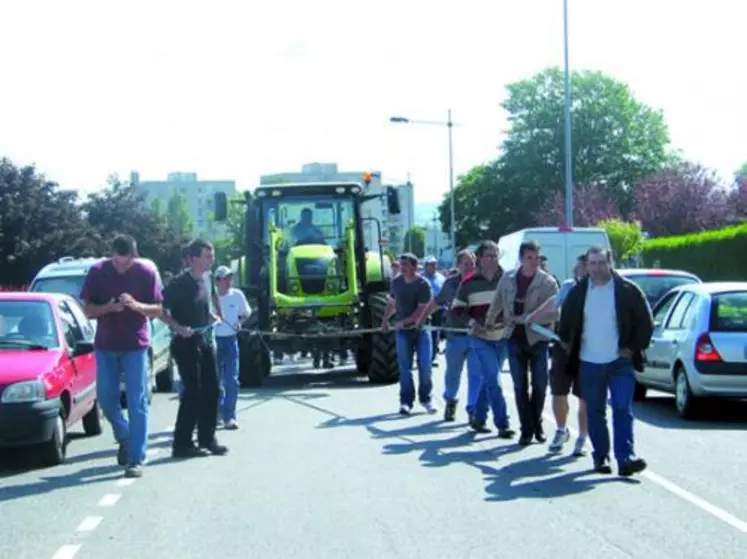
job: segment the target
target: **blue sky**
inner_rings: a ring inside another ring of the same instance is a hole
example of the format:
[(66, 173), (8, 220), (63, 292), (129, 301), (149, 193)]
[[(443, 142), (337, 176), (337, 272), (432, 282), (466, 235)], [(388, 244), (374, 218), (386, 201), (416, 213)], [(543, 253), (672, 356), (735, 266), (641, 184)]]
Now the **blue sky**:
[[(369, 3), (333, 0), (252, 2), (162, 0), (146, 2), (4, 0), (0, 12), (5, 25), (0, 38), (4, 75), (0, 152), (20, 164), (35, 162), (49, 177), (70, 188), (89, 191), (99, 188), (109, 173), (138, 169), (143, 178), (161, 178), (171, 171), (195, 171), (204, 178), (235, 178), (242, 189), (256, 185), (259, 174), (295, 170), (308, 161), (336, 162), (345, 170), (379, 169), (391, 180), (413, 178), (418, 201), (438, 200), (448, 188), (446, 130), (388, 123), (392, 114), (424, 119), (444, 119), (449, 106), (460, 126), (455, 133), (455, 164), (458, 174), (494, 156), (506, 125), (500, 106), (506, 84), (562, 62), (562, 0), (465, 0), (459, 4), (406, 0)], [(733, 1), (569, 0), (571, 66), (601, 70), (629, 83), (639, 99), (665, 111), (674, 145), (691, 158), (728, 175), (747, 159), (745, 94), (747, 83), (746, 3)]]

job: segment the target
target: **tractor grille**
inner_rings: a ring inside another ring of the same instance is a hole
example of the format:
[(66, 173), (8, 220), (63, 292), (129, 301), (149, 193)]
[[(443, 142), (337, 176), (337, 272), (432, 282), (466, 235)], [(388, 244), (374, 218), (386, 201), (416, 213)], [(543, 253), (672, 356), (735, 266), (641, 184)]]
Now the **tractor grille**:
[(297, 270), (302, 290), (305, 294), (318, 294), (324, 291), (327, 278), (329, 262), (323, 259), (309, 258), (297, 258), (296, 261)]

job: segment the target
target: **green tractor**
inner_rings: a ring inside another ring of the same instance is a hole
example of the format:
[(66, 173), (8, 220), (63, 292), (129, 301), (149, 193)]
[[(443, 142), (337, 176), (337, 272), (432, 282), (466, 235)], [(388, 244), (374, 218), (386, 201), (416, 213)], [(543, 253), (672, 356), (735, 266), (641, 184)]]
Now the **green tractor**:
[[(263, 333), (242, 335), (240, 339), (240, 380), (243, 387), (260, 387), (271, 372), (273, 353), (293, 354), (297, 352), (328, 355), (346, 350), (354, 352), (358, 371), (366, 375), (372, 383), (392, 383), (399, 380), (394, 335), (390, 332), (365, 332), (380, 327), (387, 300), (391, 278), (391, 261), (384, 253), (381, 225), (377, 219), (361, 217), (361, 207), (364, 202), (381, 198), (379, 194), (369, 194), (361, 183), (335, 182), (262, 186), (244, 194), (244, 255), (233, 264), (238, 286), (246, 293), (253, 313), (245, 328)], [(216, 222), (226, 221), (228, 214), (228, 201), (224, 193), (217, 193), (214, 202)], [(385, 196), (389, 214), (400, 213), (398, 193), (393, 187), (387, 187)], [(378, 245), (374, 250), (364, 246), (364, 225), (378, 231)], [(364, 182), (367, 187), (371, 174), (365, 174)]]

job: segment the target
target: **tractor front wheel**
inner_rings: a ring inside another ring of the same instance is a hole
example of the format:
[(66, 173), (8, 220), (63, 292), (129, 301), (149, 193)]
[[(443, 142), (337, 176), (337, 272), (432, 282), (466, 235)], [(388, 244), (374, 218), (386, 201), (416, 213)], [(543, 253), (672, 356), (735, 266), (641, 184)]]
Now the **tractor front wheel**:
[[(395, 336), (394, 332), (381, 332), (367, 336), (368, 342), (358, 353), (358, 364), (359, 370), (365, 370), (371, 383), (378, 384), (390, 384), (398, 381), (399, 375)], [(376, 328), (381, 325), (387, 303), (388, 294), (383, 292), (371, 294), (368, 298), (368, 302), (370, 322), (370, 327)]]

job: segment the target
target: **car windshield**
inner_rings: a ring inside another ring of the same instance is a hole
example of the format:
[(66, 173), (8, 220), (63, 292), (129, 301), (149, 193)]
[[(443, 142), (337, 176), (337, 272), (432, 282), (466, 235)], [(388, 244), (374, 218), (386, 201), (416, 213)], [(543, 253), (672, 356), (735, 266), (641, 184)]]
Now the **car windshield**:
[(57, 329), (52, 309), (47, 301), (31, 301), (9, 300), (0, 300), (0, 351), (25, 349), (32, 350), (55, 348), (59, 346)]
[(636, 274), (623, 276), (636, 283), (641, 289), (645, 295), (651, 307), (652, 307), (668, 292), (673, 288), (698, 282), (698, 280), (692, 276), (673, 274)]
[(40, 278), (36, 280), (30, 290), (32, 292), (55, 293), (60, 293), (72, 296), (79, 300), (85, 279), (85, 275), (78, 275), (76, 276), (60, 276), (56, 277)]
[(721, 293), (713, 296), (712, 304), (711, 321), (710, 331), (720, 332), (747, 332), (747, 291), (737, 292)]
[(297, 196), (268, 201), (264, 207), (265, 239), (268, 233), (269, 223), (273, 223), (281, 230), (287, 247), (308, 244), (324, 244), (340, 249), (344, 243), (346, 221), (354, 217), (352, 198), (346, 198), (327, 195), (315, 195), (313, 196)]

